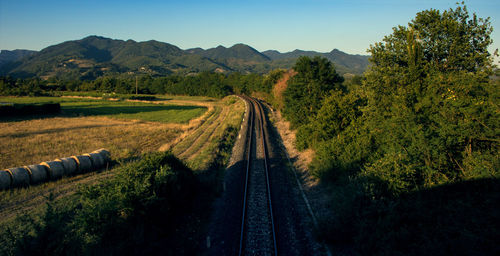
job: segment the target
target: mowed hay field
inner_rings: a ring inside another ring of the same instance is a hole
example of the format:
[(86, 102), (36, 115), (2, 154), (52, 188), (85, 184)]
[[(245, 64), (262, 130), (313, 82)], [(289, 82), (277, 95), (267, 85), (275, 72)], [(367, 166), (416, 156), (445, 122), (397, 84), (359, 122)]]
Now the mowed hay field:
[(7, 168), (38, 163), (59, 158), (91, 152), (100, 148), (105, 148), (112, 152), (112, 157), (119, 160), (137, 156), (145, 152), (157, 150), (162, 144), (174, 139), (182, 130), (174, 125), (139, 121), (133, 121), (117, 120), (105, 117), (85, 117), (67, 118), (55, 117), (16, 122), (0, 122), (0, 168)]
[(0, 102), (26, 103), (53, 102), (60, 102), (62, 110), (60, 115), (52, 116), (39, 116), (17, 117), (13, 119), (0, 119), (0, 168), (7, 168), (37, 163), (58, 158), (90, 152), (99, 148), (108, 148), (116, 161), (138, 156), (143, 153), (157, 150), (162, 145), (167, 143), (192, 126), (196, 126), (196, 118), (201, 118), (210, 106), (194, 101), (189, 105), (184, 101), (178, 106), (175, 102), (166, 104), (151, 104), (139, 102), (120, 102), (86, 99), (73, 99), (44, 97), (26, 98), (9, 98), (0, 98)]
[[(0, 97), (0, 102), (28, 103), (43, 102), (59, 102), (61, 106), (61, 114), (50, 116), (31, 116), (6, 119), (0, 119), (0, 169), (38, 163), (59, 158), (91, 152), (100, 148), (106, 148), (111, 152), (113, 160), (119, 163), (136, 159), (146, 152), (170, 150), (180, 155), (179, 146), (184, 145), (183, 141), (196, 141), (196, 148), (182, 155), (182, 159), (188, 160), (189, 165), (198, 169), (206, 168), (218, 142), (228, 126), (239, 127), (244, 111), (244, 103), (235, 96), (230, 96), (220, 100), (201, 97), (173, 97), (167, 96), (154, 102), (116, 101), (75, 98), (22, 98)], [(0, 191), (0, 223), (11, 219), (22, 212), (41, 210), (50, 194), (56, 199), (72, 195), (80, 184), (94, 184), (113, 175), (113, 169), (101, 172), (84, 174), (25, 188)], [(199, 136), (209, 127), (210, 136)]]

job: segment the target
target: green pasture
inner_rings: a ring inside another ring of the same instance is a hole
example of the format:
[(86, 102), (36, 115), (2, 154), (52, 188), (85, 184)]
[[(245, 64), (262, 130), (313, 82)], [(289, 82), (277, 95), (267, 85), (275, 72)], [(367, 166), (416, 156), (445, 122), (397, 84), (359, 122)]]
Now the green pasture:
[(186, 123), (190, 120), (203, 114), (208, 109), (200, 106), (185, 106), (165, 104), (156, 104), (137, 102), (100, 100), (71, 98), (51, 97), (0, 97), (0, 103), (28, 104), (47, 103), (60, 103), (61, 107), (61, 112), (60, 116), (66, 117), (83, 116), (106, 116), (121, 119), (128, 119), (148, 121), (168, 123)]

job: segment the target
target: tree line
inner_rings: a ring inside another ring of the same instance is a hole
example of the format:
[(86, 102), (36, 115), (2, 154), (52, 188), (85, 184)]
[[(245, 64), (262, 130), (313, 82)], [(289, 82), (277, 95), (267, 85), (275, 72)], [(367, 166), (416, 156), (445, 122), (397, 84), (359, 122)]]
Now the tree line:
[(226, 75), (218, 73), (209, 72), (205, 72), (195, 75), (183, 76), (175, 75), (163, 77), (153, 77), (148, 75), (132, 76), (120, 75), (122, 76), (108, 76), (100, 77), (94, 80), (60, 80), (56, 78), (51, 78), (44, 80), (37, 78), (16, 79), (12, 77), (0, 77), (0, 95), (33, 96), (49, 95), (54, 92), (61, 91), (96, 91), (106, 93), (132, 94), (137, 92), (141, 94), (161, 94), (203, 96), (215, 97), (220, 98), (232, 94), (249, 94), (256, 91), (269, 93), (275, 80), (279, 78), (280, 70), (275, 70), (266, 75), (233, 73)]

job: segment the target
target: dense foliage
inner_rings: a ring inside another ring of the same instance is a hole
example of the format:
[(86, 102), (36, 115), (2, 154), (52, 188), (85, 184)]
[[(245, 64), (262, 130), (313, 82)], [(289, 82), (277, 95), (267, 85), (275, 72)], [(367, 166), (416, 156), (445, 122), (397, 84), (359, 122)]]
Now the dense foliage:
[(140, 161), (121, 167), (113, 178), (97, 185), (81, 187), (74, 198), (66, 199), (60, 203), (50, 202), (41, 218), (22, 216), (9, 226), (1, 231), (0, 254), (5, 255), (129, 255), (168, 254), (172, 255), (177, 251), (189, 251), (189, 248), (183, 249), (177, 246), (182, 246), (174, 235), (186, 216), (194, 206), (194, 199), (197, 193), (198, 182), (192, 171), (170, 153), (148, 154)]
[[(489, 21), (469, 14), (464, 5), (447, 11), (429, 10), (420, 12), (408, 25), (395, 27), (392, 34), (370, 47), (372, 67), (366, 72), (363, 82), (351, 81), (346, 91), (333, 80), (324, 78), (335, 77), (333, 72), (320, 71), (322, 66), (308, 59), (310, 69), (300, 69), (302, 59), (297, 62), (297, 77), (291, 80), (285, 94), (285, 116), (298, 128), (297, 141), (299, 148), (313, 147), (317, 153), (310, 167), (315, 176), (334, 184), (332, 203), (335, 210), (330, 219), (324, 220), (331, 229), (325, 233), (330, 242), (354, 242), (362, 254), (397, 252), (404, 254), (418, 254), (424, 251), (411, 249), (421, 243), (422, 247), (436, 254), (450, 254), (463, 253), (462, 249), (482, 245), (482, 252), (491, 253), (495, 246), (489, 245), (498, 234), (499, 216), (492, 213), (495, 207), (494, 200), (498, 200), (498, 190), (490, 190), (497, 184), (500, 174), (499, 141), (500, 133), (498, 97), (500, 90), (498, 80), (492, 80), (492, 60), (487, 50), (491, 42), (490, 35), (492, 31)], [(495, 229), (485, 227), (468, 229), (476, 223), (486, 224), (477, 220), (478, 212), (471, 210), (479, 197), (467, 196), (479, 187), (472, 182), (478, 179), (494, 179), (484, 181), (484, 194), (489, 193), (480, 207)], [(454, 226), (441, 229), (434, 215), (427, 216), (421, 212), (430, 207), (429, 214), (446, 214), (459, 218), (451, 205), (471, 214), (463, 224), (463, 229)], [(417, 226), (424, 230), (421, 235), (436, 232), (441, 244), (409, 236), (395, 243), (394, 228), (397, 222), (404, 227), (397, 231), (402, 236)], [(454, 203), (428, 204), (433, 190), (437, 198), (446, 198), (447, 188), (440, 189), (436, 187), (460, 183), (452, 199)], [(445, 249), (441, 247), (456, 243), (448, 236), (454, 232), (461, 246)], [(416, 217), (412, 219), (401, 218), (399, 214)], [(379, 241), (375, 242), (371, 237), (375, 232)], [(408, 211), (418, 211), (412, 215)]]
[(271, 71), (269, 75), (248, 74), (244, 75), (240, 73), (232, 73), (228, 75), (217, 73), (204, 72), (197, 75), (189, 76), (181, 76), (175, 75), (163, 77), (155, 77), (147, 75), (137, 76), (108, 76), (100, 77), (94, 80), (61, 80), (54, 78), (46, 80), (42, 80), (38, 78), (15, 79), (11, 77), (0, 77), (0, 95), (31, 96), (50, 95), (58, 91), (96, 91), (106, 93), (110, 93), (131, 94), (137, 92), (141, 94), (162, 94), (219, 97), (220, 98), (235, 93), (240, 94), (244, 93), (249, 94), (256, 91), (269, 92), (272, 87), (272, 81), (280, 71)]
[(344, 79), (336, 73), (332, 63), (325, 58), (317, 56), (312, 58), (306, 57), (300, 57), (294, 67), (294, 69), (297, 73), (289, 82), (285, 94), (285, 106), (283, 110), (285, 117), (289, 119), (291, 123), (294, 127), (307, 123), (309, 117), (315, 115), (320, 108), (323, 100), (331, 91), (338, 91), (343, 89), (341, 84)]

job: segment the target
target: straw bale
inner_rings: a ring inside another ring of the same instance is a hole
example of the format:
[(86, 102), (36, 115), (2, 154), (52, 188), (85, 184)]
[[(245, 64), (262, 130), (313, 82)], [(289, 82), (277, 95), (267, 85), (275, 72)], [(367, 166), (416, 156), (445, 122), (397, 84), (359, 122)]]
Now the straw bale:
[(9, 170), (12, 176), (12, 187), (24, 187), (29, 186), (30, 182), (30, 178), (29, 171), (23, 167), (17, 167), (15, 168), (10, 168)]
[(1, 170), (0, 173), (0, 190), (5, 190), (10, 188), (12, 179), (11, 176), (10, 172), (6, 170)]
[(47, 161), (49, 162), (44, 162), (40, 164), (48, 167), (48, 172), (50, 179), (54, 180), (62, 177), (64, 173), (64, 167), (61, 162), (57, 161)]
[(103, 148), (96, 150), (91, 153), (99, 153), (102, 157), (105, 162), (107, 162), (111, 161), (111, 155), (109, 151)]
[(32, 165), (26, 166), (24, 167), (30, 171), (30, 184), (36, 184), (44, 182), (48, 180), (48, 171), (46, 166), (37, 164), (39, 165)]
[(72, 175), (77, 173), (78, 169), (78, 165), (75, 159), (70, 157), (66, 157), (66, 158), (57, 159), (54, 161), (58, 161), (61, 162), (64, 168), (64, 175), (68, 175), (66, 176)]
[(98, 170), (104, 167), (105, 166), (105, 162), (101, 155), (98, 153), (92, 153), (88, 154), (83, 154), (89, 156), (92, 162), (93, 170)]
[(89, 156), (84, 155), (80, 155), (78, 156), (72, 156), (71, 158), (75, 159), (78, 165), (78, 173), (86, 173), (92, 171), (92, 163)]

